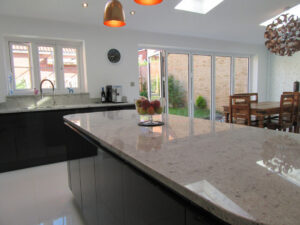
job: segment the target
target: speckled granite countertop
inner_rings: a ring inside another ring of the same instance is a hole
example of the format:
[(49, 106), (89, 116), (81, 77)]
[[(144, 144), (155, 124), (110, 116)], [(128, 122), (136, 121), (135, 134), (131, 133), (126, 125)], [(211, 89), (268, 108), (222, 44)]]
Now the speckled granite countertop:
[(27, 112), (42, 111), (61, 110), (71, 109), (90, 108), (99, 108), (103, 107), (120, 106), (130, 106), (135, 104), (133, 103), (91, 103), (87, 104), (81, 104), (67, 105), (41, 106), (36, 107), (36, 106), (25, 107), (9, 108), (0, 109), (0, 114), (18, 113)]
[(164, 118), (166, 125), (161, 127), (139, 127), (137, 123), (139, 118), (135, 111), (124, 110), (122, 111), (100, 112), (65, 116), (65, 120), (96, 140), (128, 162), (206, 210), (218, 217), (232, 224), (258, 224), (281, 225), (295, 225), (300, 223), (300, 135), (273, 131), (263, 129), (229, 124), (197, 119), (191, 120), (185, 117), (171, 116)]

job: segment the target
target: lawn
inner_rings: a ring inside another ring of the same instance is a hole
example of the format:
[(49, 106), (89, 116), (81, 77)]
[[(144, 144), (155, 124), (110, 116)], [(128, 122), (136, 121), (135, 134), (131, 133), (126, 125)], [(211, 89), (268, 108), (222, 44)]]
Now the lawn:
[[(205, 118), (209, 119), (210, 117), (210, 110), (208, 109), (201, 109), (195, 108), (194, 117), (197, 118)], [(169, 114), (185, 116), (188, 116), (188, 108), (169, 108)]]

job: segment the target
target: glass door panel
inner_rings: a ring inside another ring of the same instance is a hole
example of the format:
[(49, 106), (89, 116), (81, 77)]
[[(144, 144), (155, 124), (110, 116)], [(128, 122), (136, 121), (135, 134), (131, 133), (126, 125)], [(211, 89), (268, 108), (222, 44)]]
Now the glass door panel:
[(222, 118), (223, 106), (229, 104), (230, 89), (231, 77), (231, 57), (228, 57), (219, 56), (215, 57), (215, 97), (216, 95), (215, 104), (216, 111), (215, 118), (217, 120), (222, 120)]
[(148, 50), (148, 64), (149, 82), (150, 86), (149, 87), (149, 95), (151, 100), (159, 99), (161, 96), (161, 52), (156, 50)]
[(168, 98), (169, 114), (184, 116), (189, 116), (188, 103), (189, 103), (188, 94), (188, 88), (189, 66), (189, 54), (175, 54), (171, 53), (173, 54), (168, 54), (167, 59), (167, 70), (168, 84)]
[(249, 65), (249, 58), (235, 58), (234, 61), (235, 68), (234, 81), (235, 85), (234, 86), (234, 93), (247, 93), (248, 91)]
[(199, 118), (210, 119), (211, 99), (211, 75), (212, 71), (211, 67), (212, 63), (212, 57), (210, 56), (198, 55), (193, 55), (192, 60), (193, 58), (193, 89), (194, 111), (194, 116), (195, 118)]

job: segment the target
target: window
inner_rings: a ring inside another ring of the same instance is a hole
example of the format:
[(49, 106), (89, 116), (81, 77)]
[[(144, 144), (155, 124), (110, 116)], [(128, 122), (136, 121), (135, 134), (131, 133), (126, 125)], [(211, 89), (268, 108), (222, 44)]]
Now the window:
[[(81, 91), (82, 84), (81, 83), (81, 71), (82, 60), (80, 52), (81, 52), (81, 45), (77, 42), (66, 42), (49, 40), (27, 39), (22, 42), (18, 40), (14, 41), (8, 40), (10, 64), (13, 84), (9, 84), (10, 93), (14, 92), (16, 94), (23, 94), (33, 93), (34, 88), (39, 89), (40, 82), (45, 79), (52, 81), (55, 87), (57, 93), (67, 93), (67, 88), (72, 88)], [(52, 89), (50, 82), (43, 82), (43, 89)]]
[(64, 85), (67, 88), (78, 88), (79, 86), (78, 62), (77, 49), (75, 48), (63, 48), (62, 53), (63, 51), (63, 57)]
[[(38, 47), (39, 60), (39, 64), (40, 80), (42, 80), (47, 79), (52, 81), (56, 88), (56, 79), (55, 66), (54, 49), (53, 47), (41, 46)], [(51, 84), (49, 82), (45, 82), (43, 85), (44, 88), (51, 88)]]
[(14, 79), (14, 86), (16, 90), (19, 90), (32, 89), (32, 69), (30, 57), (30, 44), (23, 43), (25, 44), (12, 44), (10, 45), (11, 55), (11, 64), (13, 69)]

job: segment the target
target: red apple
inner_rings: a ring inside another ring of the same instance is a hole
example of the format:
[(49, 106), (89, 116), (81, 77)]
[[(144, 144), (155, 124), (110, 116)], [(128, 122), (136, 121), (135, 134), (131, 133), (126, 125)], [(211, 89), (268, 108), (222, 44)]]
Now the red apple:
[(159, 109), (160, 107), (160, 101), (158, 100), (156, 100), (152, 103), (154, 103), (154, 107), (155, 109)]
[(144, 110), (147, 110), (150, 106), (150, 102), (146, 99), (147, 100), (142, 100), (142, 101), (141, 105)]
[(153, 107), (151, 106), (150, 106), (147, 111), (147, 114), (151, 115), (155, 114), (155, 111)]

